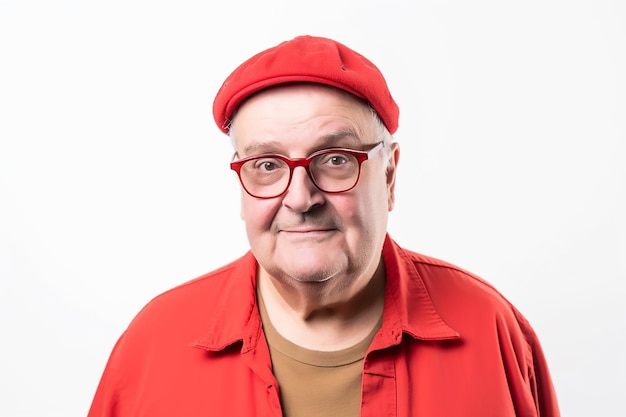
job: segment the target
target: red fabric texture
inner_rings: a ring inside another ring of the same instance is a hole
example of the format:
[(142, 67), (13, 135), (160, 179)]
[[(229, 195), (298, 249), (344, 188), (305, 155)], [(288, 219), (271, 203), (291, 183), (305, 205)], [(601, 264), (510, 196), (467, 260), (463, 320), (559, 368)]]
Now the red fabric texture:
[[(368, 351), (363, 364), (361, 417), (399, 416), (408, 417), (559, 417), (558, 405), (544, 356), (534, 331), (524, 317), (490, 285), (479, 278), (450, 264), (402, 249), (388, 235), (382, 250), (387, 276), (383, 322)], [(89, 417), (250, 416), (281, 416), (279, 388), (275, 379), (256, 301), (255, 282), (256, 261), (250, 252), (240, 259), (218, 270), (175, 288), (153, 299), (136, 317), (114, 347), (89, 411)]]
[(365, 57), (340, 43), (325, 37), (299, 36), (255, 55), (236, 68), (225, 81), (214, 99), (213, 113), (216, 124), (223, 132), (227, 134), (232, 115), (245, 99), (256, 92), (275, 85), (292, 82), (311, 82), (324, 84), (342, 89), (367, 101), (377, 113), (392, 135), (398, 128), (399, 110), (389, 91), (384, 77), (377, 67)]

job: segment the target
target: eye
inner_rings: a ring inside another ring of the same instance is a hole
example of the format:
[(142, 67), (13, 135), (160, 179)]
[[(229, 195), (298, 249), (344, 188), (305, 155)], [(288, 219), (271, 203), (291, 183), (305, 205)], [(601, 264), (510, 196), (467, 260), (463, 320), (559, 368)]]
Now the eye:
[(348, 153), (342, 152), (329, 152), (318, 156), (315, 161), (315, 166), (319, 169), (332, 170), (348, 170), (353, 169), (356, 162), (356, 158)]
[(340, 166), (346, 164), (350, 162), (350, 155), (343, 153), (338, 152), (329, 153), (320, 155), (319, 163), (323, 165), (336, 166)]
[(254, 170), (263, 173), (271, 172), (275, 170), (279, 169), (284, 166), (284, 162), (279, 159), (275, 158), (260, 158), (255, 160), (254, 161)]
[(329, 159), (329, 163), (333, 165), (340, 165), (344, 164), (348, 162), (348, 158), (343, 154), (332, 154)]

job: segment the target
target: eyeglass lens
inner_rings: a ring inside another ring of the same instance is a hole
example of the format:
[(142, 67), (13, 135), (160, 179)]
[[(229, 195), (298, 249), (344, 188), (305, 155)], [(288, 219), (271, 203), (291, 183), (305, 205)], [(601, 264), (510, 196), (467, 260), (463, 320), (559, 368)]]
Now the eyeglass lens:
[[(348, 190), (354, 186), (359, 177), (360, 161), (353, 155), (346, 152), (330, 150), (317, 155), (301, 165), (306, 168), (310, 176), (318, 188), (326, 192), (340, 192)], [(262, 156), (245, 162), (242, 166), (240, 172), (240, 177), (247, 191), (251, 194), (258, 197), (272, 197), (282, 194), (287, 188), (291, 179), (292, 171), (287, 161), (277, 156)]]

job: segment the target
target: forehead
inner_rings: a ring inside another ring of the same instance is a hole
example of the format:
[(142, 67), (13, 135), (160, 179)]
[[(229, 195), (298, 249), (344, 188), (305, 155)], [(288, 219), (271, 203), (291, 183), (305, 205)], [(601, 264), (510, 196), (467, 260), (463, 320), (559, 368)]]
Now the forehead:
[[(372, 111), (366, 102), (342, 90), (318, 84), (305, 83), (283, 85), (264, 90), (252, 96), (242, 104), (234, 117), (231, 127), (231, 134), (237, 145), (238, 151), (250, 154), (246, 149), (271, 146), (298, 147), (315, 146), (317, 142), (342, 141), (337, 146), (357, 145), (361, 142), (372, 142), (375, 138), (369, 138), (374, 132), (374, 119)], [(329, 146), (326, 142), (319, 146)]]

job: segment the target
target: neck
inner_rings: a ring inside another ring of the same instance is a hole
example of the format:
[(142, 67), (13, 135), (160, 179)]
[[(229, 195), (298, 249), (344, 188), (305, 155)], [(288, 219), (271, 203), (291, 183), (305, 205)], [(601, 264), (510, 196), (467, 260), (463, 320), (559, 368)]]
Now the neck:
[(339, 350), (352, 346), (365, 338), (378, 323), (382, 315), (385, 283), (385, 269), (381, 259), (374, 272), (366, 275), (357, 280), (349, 287), (338, 289), (332, 282), (314, 283), (298, 283), (288, 286), (275, 279), (260, 269), (258, 276), (258, 291), (265, 304), (268, 316), (276, 330), (284, 337), (291, 342), (308, 349), (326, 351)]

